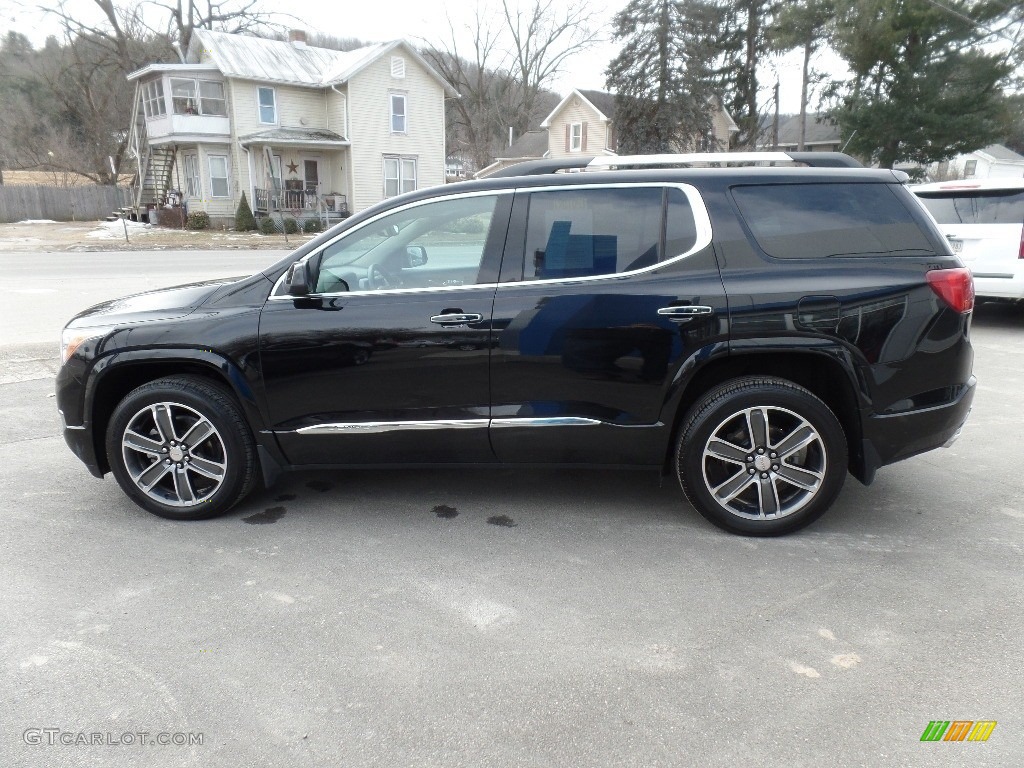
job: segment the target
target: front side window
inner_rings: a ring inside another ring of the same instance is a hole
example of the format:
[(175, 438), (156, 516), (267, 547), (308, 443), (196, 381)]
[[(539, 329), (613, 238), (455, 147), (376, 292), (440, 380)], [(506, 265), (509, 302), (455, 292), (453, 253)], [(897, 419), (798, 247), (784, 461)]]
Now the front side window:
[[(525, 251), (524, 279), (555, 279), (613, 274), (648, 267), (660, 261), (665, 190), (653, 186), (628, 189), (555, 190), (530, 194)], [(691, 238), (683, 229), (694, 228), (689, 207), (680, 191), (683, 200), (681, 213), (692, 223), (679, 225), (673, 232), (673, 249), (696, 241), (695, 233)]]
[(573, 123), (570, 127), (570, 144), (569, 149), (573, 152), (580, 152), (582, 149), (582, 123)]
[(193, 154), (185, 154), (183, 160), (186, 191), (186, 195), (191, 198), (202, 198), (201, 181), (199, 171), (198, 156)]
[(258, 110), (260, 123), (269, 124), (276, 124), (277, 120), (276, 105), (276, 98), (275, 89), (268, 87), (258, 87)]
[(821, 183), (738, 186), (732, 190), (737, 207), (761, 250), (770, 256), (785, 259), (799, 259), (892, 254), (920, 255), (933, 253), (934, 249), (907, 208), (888, 185), (883, 183)]
[(197, 83), (194, 79), (171, 78), (171, 89), (173, 109), (174, 114), (183, 115), (199, 115), (199, 106), (197, 96)]
[(391, 114), (391, 133), (407, 133), (407, 117), (406, 113), (407, 101), (406, 96), (401, 94), (390, 94)]
[(406, 192), (416, 191), (417, 187), (417, 162), (415, 158), (407, 158), (386, 156), (384, 160), (384, 197), (393, 197)]
[(211, 196), (223, 198), (229, 196), (228, 170), (228, 160), (226, 156), (210, 155), (209, 160), (211, 187)]
[(466, 285), (477, 283), (485, 248), (498, 199), (497, 194), (426, 203), (402, 210), (365, 225), (325, 248), (321, 258), (316, 292), (329, 293), (346, 291)]

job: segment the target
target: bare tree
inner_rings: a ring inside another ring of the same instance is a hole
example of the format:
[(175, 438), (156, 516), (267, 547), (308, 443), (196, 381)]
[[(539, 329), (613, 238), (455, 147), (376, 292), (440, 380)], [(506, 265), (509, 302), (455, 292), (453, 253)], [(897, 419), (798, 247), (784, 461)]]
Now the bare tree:
[(560, 8), (551, 0), (534, 0), (526, 10), (511, 7), (508, 0), (502, 0), (502, 7), (512, 45), (509, 52), (513, 60), (512, 74), (522, 89), (519, 106), (520, 121), (514, 125), (520, 132), (527, 130), (534, 114), (539, 92), (561, 72), (569, 58), (591, 47), (602, 39), (597, 31), (591, 27), (591, 5), (584, 2), (573, 2)]
[(424, 40), (427, 58), (460, 94), (462, 98), (451, 101), (448, 111), (450, 127), (449, 146), (463, 149), (479, 168), (488, 164), (503, 144), (509, 127), (519, 136), (543, 117), (538, 111), (549, 104), (546, 89), (562, 70), (570, 57), (587, 49), (601, 39), (591, 26), (590, 6), (580, 0), (574, 0), (567, 6), (557, 6), (553, 0), (530, 0), (528, 5), (517, 7), (509, 0), (502, 0), (502, 12), (498, 17), (478, 5), (469, 22), (457, 27), (449, 16), (449, 33), (444, 40)]

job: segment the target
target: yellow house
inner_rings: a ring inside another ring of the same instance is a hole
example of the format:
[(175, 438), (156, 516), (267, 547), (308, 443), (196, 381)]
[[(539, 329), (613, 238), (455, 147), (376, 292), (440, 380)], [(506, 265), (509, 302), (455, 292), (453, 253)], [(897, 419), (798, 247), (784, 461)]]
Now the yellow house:
[(138, 218), (147, 218), (150, 210), (180, 201), (191, 211), (206, 211), (214, 221), (231, 222), (243, 192), (257, 215), (319, 218), (326, 224), (402, 192), (445, 183), (445, 97), (458, 95), (412, 46), (399, 40), (344, 52), (308, 46), (303, 32), (292, 31), (287, 42), (197, 29), (182, 64), (153, 64), (128, 75), (137, 85), (129, 145), (139, 164), (135, 204)]
[[(540, 125), (540, 130), (526, 132), (521, 136), (491, 164), (477, 173), (477, 177), (484, 177), (511, 165), (533, 159), (617, 154), (618, 136), (615, 127), (615, 95), (600, 91), (575, 89), (564, 97)], [(711, 146), (708, 151), (728, 151), (730, 135), (739, 129), (717, 98), (713, 105)]]

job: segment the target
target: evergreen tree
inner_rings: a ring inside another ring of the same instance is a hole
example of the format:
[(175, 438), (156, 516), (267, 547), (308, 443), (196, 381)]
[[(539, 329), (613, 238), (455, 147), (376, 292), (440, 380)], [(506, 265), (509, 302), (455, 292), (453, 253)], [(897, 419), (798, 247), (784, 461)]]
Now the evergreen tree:
[(257, 229), (256, 222), (250, 206), (247, 200), (245, 193), (243, 192), (235, 213), (235, 231), (253, 231)]
[(720, 15), (718, 25), (718, 38), (716, 43), (718, 86), (722, 93), (725, 107), (739, 128), (732, 138), (732, 148), (754, 150), (761, 128), (762, 112), (758, 105), (759, 87), (758, 74), (764, 58), (770, 51), (770, 31), (781, 4), (779, 0), (719, 0)]
[(835, 0), (792, 0), (780, 9), (769, 32), (771, 47), (779, 51), (801, 50), (803, 55), (802, 68), (800, 113), (800, 128), (797, 151), (804, 151), (807, 125), (807, 109), (811, 82), (814, 77), (810, 65), (812, 56), (827, 39), (830, 32), (830, 22), (835, 15)]
[(662, 153), (706, 148), (711, 132), (711, 112), (714, 107), (711, 66), (716, 12), (712, 3), (705, 0), (632, 0), (615, 18), (614, 39), (625, 41), (623, 48), (607, 69), (607, 87), (616, 94), (616, 129), (619, 135), (619, 151), (623, 154)]
[[(1005, 135), (1007, 109), (1000, 86), (1012, 69), (1003, 54), (987, 52), (978, 46), (987, 38), (986, 27), (1006, 11), (1000, 3), (960, 4), (956, 13), (928, 0), (838, 0), (833, 43), (853, 73), (850, 81), (832, 84), (835, 106), (831, 114), (849, 140), (850, 151), (878, 162), (881, 167), (892, 167), (902, 160), (926, 165), (990, 144)], [(974, 25), (963, 17), (971, 13)]]

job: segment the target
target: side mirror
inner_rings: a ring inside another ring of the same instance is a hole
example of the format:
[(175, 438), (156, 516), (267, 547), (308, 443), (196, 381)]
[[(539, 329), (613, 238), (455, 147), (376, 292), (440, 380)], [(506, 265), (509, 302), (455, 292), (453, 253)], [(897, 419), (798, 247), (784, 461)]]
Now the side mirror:
[(412, 245), (406, 247), (406, 258), (407, 266), (411, 268), (421, 266), (427, 263), (428, 259), (427, 253), (425, 247), (421, 246)]
[(311, 288), (311, 280), (309, 264), (307, 260), (301, 260), (290, 266), (286, 281), (289, 296), (304, 297), (309, 295)]

